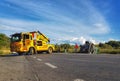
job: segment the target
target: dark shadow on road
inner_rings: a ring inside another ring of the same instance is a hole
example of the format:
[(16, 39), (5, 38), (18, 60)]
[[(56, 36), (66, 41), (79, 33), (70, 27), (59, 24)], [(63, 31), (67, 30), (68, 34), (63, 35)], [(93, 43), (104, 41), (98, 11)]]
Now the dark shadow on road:
[(0, 55), (0, 57), (13, 57), (17, 56), (21, 56), (23, 55), (13, 54), (9, 54), (5, 55)]
[[(10, 57), (23, 56), (30, 56), (32, 54), (24, 54), (24, 53), (20, 55), (16, 53), (12, 54), (0, 55), (0, 57)], [(36, 55), (35, 53), (34, 55)]]

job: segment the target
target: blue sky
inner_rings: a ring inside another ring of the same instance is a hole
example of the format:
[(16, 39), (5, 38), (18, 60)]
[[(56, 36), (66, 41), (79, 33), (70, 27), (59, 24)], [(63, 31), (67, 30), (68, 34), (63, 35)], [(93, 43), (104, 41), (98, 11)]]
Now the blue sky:
[(119, 37), (120, 31), (120, 5), (120, 0), (1, 0), (0, 5), (0, 33), (4, 33), (8, 35), (8, 36), (16, 32), (25, 32), (39, 30), (50, 38), (52, 42), (56, 43), (63, 42), (70, 42), (74, 43), (77, 42), (84, 43), (85, 40), (89, 40), (94, 43), (107, 41), (112, 40), (120, 40), (120, 35)]

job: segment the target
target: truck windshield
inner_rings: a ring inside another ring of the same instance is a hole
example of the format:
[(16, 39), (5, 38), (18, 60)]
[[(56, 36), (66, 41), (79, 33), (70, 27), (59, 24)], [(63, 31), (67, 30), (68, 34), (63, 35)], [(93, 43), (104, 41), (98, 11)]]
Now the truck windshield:
[(21, 41), (21, 34), (14, 34), (13, 36), (12, 34), (11, 41), (12, 42), (17, 42)]

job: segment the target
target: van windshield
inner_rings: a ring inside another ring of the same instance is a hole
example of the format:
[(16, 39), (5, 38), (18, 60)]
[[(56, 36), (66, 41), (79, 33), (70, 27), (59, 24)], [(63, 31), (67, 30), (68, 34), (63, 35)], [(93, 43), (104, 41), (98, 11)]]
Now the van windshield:
[(14, 34), (13, 36), (12, 34), (11, 41), (12, 42), (17, 42), (21, 41), (21, 34)]

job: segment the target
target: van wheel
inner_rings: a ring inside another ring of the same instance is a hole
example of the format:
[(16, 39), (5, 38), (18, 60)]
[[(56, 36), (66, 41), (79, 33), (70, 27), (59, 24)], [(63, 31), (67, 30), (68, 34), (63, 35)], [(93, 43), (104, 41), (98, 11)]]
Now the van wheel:
[(48, 49), (48, 53), (51, 54), (52, 54), (53, 50), (52, 47), (49, 47)]
[(34, 48), (30, 48), (28, 54), (28, 55), (32, 55), (36, 53), (35, 52)]
[(18, 55), (23, 55), (23, 53), (19, 52)]

